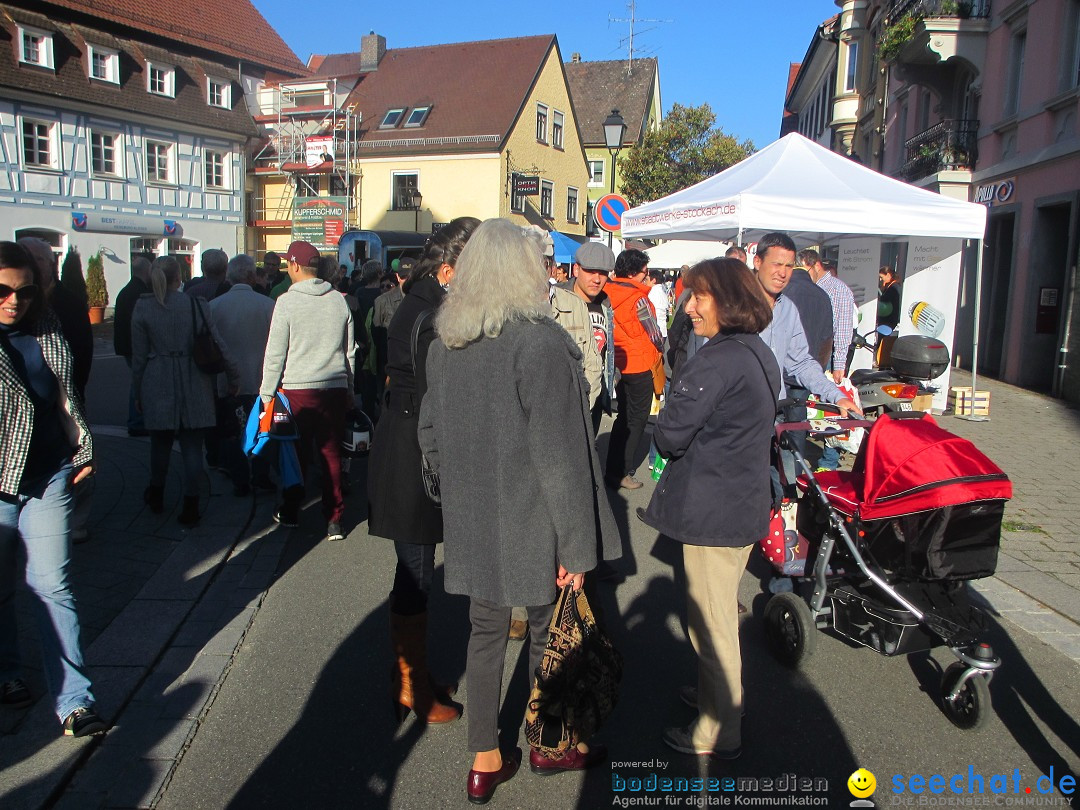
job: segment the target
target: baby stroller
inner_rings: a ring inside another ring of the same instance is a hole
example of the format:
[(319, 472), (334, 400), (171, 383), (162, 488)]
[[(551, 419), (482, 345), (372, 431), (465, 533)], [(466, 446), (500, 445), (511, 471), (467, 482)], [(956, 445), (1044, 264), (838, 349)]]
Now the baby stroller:
[(874, 422), (838, 419), (828, 425), (869, 428), (851, 472), (814, 472), (785, 434), (792, 430), (809, 430), (812, 436), (836, 431), (817, 422), (778, 424), (778, 441), (793, 452), (801, 471), (796, 483), (803, 494), (796, 508), (796, 529), (784, 532), (782, 555), (777, 553), (776, 536), (762, 540), (762, 550), (780, 574), (792, 577), (793, 590), (770, 597), (764, 612), (767, 639), (774, 656), (786, 665), (796, 667), (814, 650), (817, 629), (827, 629), (887, 656), (905, 655), (945, 645), (958, 660), (944, 671), (941, 688), (943, 710), (953, 724), (966, 730), (982, 725), (990, 706), (988, 683), (1001, 662), (985, 639), (985, 614), (968, 602), (965, 582), (995, 573), (1004, 505), (1013, 493), (1007, 476), (971, 443), (942, 429), (928, 413), (886, 413)]

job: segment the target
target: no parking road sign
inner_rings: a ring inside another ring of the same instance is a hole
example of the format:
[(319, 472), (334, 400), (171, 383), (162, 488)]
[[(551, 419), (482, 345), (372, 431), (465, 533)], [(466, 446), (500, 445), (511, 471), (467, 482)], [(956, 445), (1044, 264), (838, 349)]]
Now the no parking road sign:
[(598, 200), (594, 208), (594, 214), (597, 225), (604, 230), (613, 233), (620, 230), (622, 214), (630, 207), (625, 198), (620, 195), (614, 193), (605, 195)]

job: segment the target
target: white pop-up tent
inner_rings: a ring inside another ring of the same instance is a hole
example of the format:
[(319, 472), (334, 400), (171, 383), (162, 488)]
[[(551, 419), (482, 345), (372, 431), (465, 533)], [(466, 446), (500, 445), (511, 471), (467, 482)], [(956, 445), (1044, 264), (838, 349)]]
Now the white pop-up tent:
[(692, 265), (701, 261), (721, 256), (730, 245), (725, 242), (719, 242), (715, 240), (700, 241), (684, 240), (667, 241), (666, 243), (645, 250), (649, 257), (649, 267), (664, 269), (676, 269), (686, 265)]
[[(953, 199), (894, 180), (827, 149), (793, 132), (730, 168), (691, 187), (624, 212), (621, 225), (623, 238), (649, 237), (673, 240), (737, 240), (741, 245), (771, 231), (783, 231), (801, 244), (822, 244), (860, 235), (982, 240), (985, 230), (987, 214), (985, 206)], [(982, 249), (976, 251), (975, 310), (973, 357), (973, 382), (978, 359), (978, 313), (980, 308)]]
[(624, 212), (621, 226), (623, 239), (644, 237), (697, 240), (738, 238), (741, 243), (769, 231), (784, 231), (798, 242), (817, 245), (837, 235), (909, 235), (981, 239), (985, 231), (986, 209), (981, 205), (951, 199), (889, 178), (793, 132), (725, 171), (681, 191)]

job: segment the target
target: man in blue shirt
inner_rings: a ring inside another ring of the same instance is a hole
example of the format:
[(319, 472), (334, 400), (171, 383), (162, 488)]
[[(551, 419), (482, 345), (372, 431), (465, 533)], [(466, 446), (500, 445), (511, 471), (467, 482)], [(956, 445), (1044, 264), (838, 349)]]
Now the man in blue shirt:
[[(773, 232), (765, 235), (759, 240), (754, 262), (754, 268), (760, 283), (773, 304), (773, 321), (759, 335), (771, 348), (782, 371), (780, 399), (788, 397), (787, 381), (791, 380), (813, 393), (822, 400), (834, 404), (843, 410), (861, 414), (855, 403), (843, 395), (810, 352), (798, 310), (790, 299), (783, 295), (795, 267), (796, 245), (786, 234)], [(793, 485), (795, 473), (793, 457), (786, 453), (782, 457), (789, 486)], [(774, 490), (779, 492), (779, 476), (774, 472)]]

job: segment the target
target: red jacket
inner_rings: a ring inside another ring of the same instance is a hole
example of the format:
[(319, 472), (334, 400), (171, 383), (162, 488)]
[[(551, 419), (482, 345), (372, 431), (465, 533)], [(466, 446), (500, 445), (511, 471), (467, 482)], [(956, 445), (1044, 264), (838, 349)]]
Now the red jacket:
[(626, 278), (613, 278), (604, 287), (613, 309), (615, 356), (616, 367), (625, 375), (650, 371), (659, 356), (658, 342), (662, 342), (655, 320), (655, 312), (648, 298), (649, 287)]

